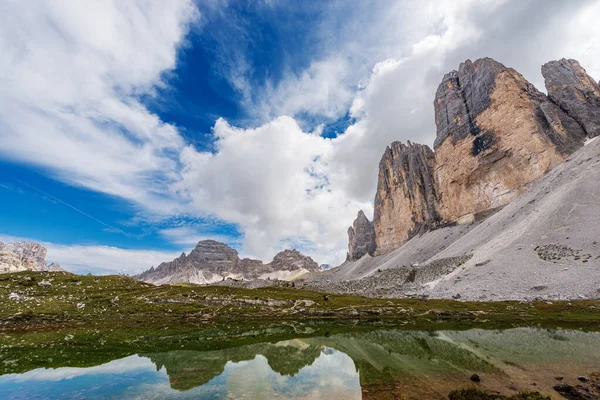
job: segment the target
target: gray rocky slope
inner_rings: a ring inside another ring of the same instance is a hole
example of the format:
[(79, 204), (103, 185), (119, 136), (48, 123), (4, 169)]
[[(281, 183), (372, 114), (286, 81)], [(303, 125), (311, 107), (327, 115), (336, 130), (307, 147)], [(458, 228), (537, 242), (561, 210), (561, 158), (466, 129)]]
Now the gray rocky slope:
[(146, 282), (156, 284), (188, 283), (199, 284), (212, 284), (223, 281), (229, 278), (236, 280), (272, 279), (289, 280), (306, 273), (320, 271), (320, 267), (312, 258), (303, 255), (296, 250), (286, 250), (277, 254), (271, 263), (265, 264), (261, 261), (247, 258), (240, 259), (236, 250), (222, 243), (212, 240), (202, 240), (188, 255), (184, 253), (174, 261), (161, 263), (158, 267), (149, 269), (133, 278)]
[(538, 181), (529, 185), (524, 193), (501, 210), (481, 221), (441, 228), (414, 237), (401, 247), (390, 253), (375, 257), (366, 254), (359, 260), (348, 261), (340, 266), (325, 272), (305, 277), (297, 286), (332, 292), (357, 293), (369, 296), (387, 297), (426, 296), (434, 298), (459, 298), (463, 300), (482, 300), (575, 299), (600, 297), (600, 141), (596, 137)]

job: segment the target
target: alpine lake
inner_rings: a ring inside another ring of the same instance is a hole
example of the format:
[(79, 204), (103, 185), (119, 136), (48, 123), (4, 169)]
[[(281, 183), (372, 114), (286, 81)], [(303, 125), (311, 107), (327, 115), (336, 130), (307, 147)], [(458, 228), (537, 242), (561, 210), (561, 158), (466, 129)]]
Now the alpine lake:
[(593, 301), (569, 302), (530, 302), (473, 303), (418, 299), (376, 299), (275, 288), (255, 290), (215, 287), (153, 287), (121, 277), (88, 277), (54, 274), (51, 286), (38, 286), (40, 280), (49, 281), (47, 274), (19, 273), (0, 277), (0, 399), (412, 399), (600, 399), (600, 303)]

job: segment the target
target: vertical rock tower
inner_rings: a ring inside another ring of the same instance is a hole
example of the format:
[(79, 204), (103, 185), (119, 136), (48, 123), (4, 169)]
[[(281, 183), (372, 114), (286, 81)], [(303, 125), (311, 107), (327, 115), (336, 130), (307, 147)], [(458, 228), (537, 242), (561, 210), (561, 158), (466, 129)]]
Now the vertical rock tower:
[(349, 246), (349, 251), (347, 257), (348, 260), (358, 260), (367, 254), (374, 255), (376, 249), (375, 238), (375, 232), (373, 222), (369, 221), (362, 210), (359, 213), (352, 226), (348, 228)]
[[(585, 138), (600, 135), (600, 87), (575, 60), (552, 61), (541, 67), (549, 96), (539, 91), (519, 73), (490, 58), (467, 60), (458, 69), (445, 75), (437, 90), (434, 105), (437, 133), (433, 151), (425, 145), (395, 142), (387, 148), (380, 162), (377, 190), (375, 197), (373, 226), (375, 238), (375, 254), (387, 253), (399, 247), (413, 236), (445, 223), (460, 223), (476, 219), (478, 214), (507, 204), (520, 195), (528, 184), (537, 180), (583, 145)], [(365, 252), (364, 238), (356, 233), (368, 225), (360, 216), (349, 231), (349, 259), (360, 258)]]
[(427, 230), (436, 225), (440, 220), (437, 210), (437, 190), (434, 178), (435, 164), (434, 152), (427, 146), (419, 144), (394, 142), (386, 150), (380, 162), (377, 190), (374, 205), (374, 221), (375, 237), (377, 253), (386, 253), (400, 246), (411, 237)]
[(549, 62), (542, 66), (542, 75), (544, 76), (549, 98), (570, 116), (578, 122), (589, 137), (595, 137), (600, 135), (600, 88), (597, 82), (587, 74), (587, 73), (576, 60), (561, 59), (561, 60)]
[(586, 134), (577, 122), (528, 82), (517, 72), (490, 58), (485, 58), (472, 62), (468, 60), (461, 64), (458, 70), (445, 75), (437, 91), (434, 103), (437, 132), (435, 143), (436, 179), (440, 191), (439, 214), (444, 221), (455, 221), (462, 217), (507, 204), (519, 195), (527, 184), (541, 177), (581, 145)]

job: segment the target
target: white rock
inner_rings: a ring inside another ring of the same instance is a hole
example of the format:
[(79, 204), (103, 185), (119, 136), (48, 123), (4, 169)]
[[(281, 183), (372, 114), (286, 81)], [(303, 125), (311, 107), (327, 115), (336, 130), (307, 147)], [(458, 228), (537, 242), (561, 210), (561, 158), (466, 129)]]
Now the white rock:
[(77, 303), (77, 305), (76, 305), (78, 309), (83, 309), (85, 308), (85, 304), (83, 303)]
[(13, 292), (8, 295), (8, 299), (14, 301), (20, 301), (24, 299), (24, 297), (18, 294)]
[(42, 281), (38, 283), (38, 286), (43, 287), (47, 287), (52, 286), (51, 282), (50, 282), (46, 280), (42, 280)]

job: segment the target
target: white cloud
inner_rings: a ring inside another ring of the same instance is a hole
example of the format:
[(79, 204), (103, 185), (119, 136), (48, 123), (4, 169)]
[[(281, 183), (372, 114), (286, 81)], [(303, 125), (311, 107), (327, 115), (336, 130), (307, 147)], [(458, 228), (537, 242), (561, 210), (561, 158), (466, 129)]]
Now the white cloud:
[(267, 261), (284, 246), (300, 247), (321, 262), (333, 262), (345, 257), (345, 230), (359, 208), (370, 208), (369, 203), (356, 202), (329, 182), (336, 172), (330, 170), (328, 163), (334, 149), (332, 141), (303, 131), (291, 117), (281, 117), (255, 129), (242, 129), (233, 127), (223, 120), (216, 121), (214, 133), (218, 139), (215, 154), (198, 152), (191, 147), (186, 148), (182, 153), (181, 161), (184, 165), (183, 178), (178, 189), (189, 198), (196, 212), (213, 214), (219, 218), (239, 224), (244, 233), (243, 248), (246, 255), (260, 258)]
[(174, 127), (162, 122), (138, 101), (139, 94), (151, 94), (154, 87), (161, 84), (161, 74), (175, 66), (177, 48), (197, 14), (191, 0), (159, 1), (114, 1), (92, 3), (72, 1), (3, 2), (0, 6), (0, 110), (0, 153), (4, 157), (46, 167), (62, 181), (125, 198), (144, 205), (167, 211), (174, 208), (173, 202), (163, 201), (171, 196), (165, 184), (176, 179), (176, 157), (184, 142)]
[(200, 241), (209, 239), (219, 241), (233, 247), (239, 244), (238, 240), (229, 236), (218, 234), (208, 234), (202, 233), (203, 229), (201, 227), (189, 226), (178, 226), (180, 227), (168, 228), (163, 228), (157, 232), (169, 242), (174, 244), (186, 246), (191, 250)]
[(124, 249), (111, 246), (95, 245), (65, 245), (41, 242), (48, 250), (48, 261), (57, 263), (70, 272), (81, 274), (92, 273), (101, 275), (112, 274), (124, 274), (133, 275), (144, 271), (152, 266), (156, 266), (163, 262), (171, 261), (180, 255), (182, 252), (148, 250), (140, 249)]
[(19, 374), (7, 374), (0, 377), (0, 382), (28, 382), (35, 381), (54, 382), (72, 379), (82, 376), (89, 375), (117, 375), (138, 372), (156, 373), (156, 366), (150, 359), (136, 355), (132, 355), (121, 359), (111, 361), (107, 363), (86, 368), (70, 367), (63, 367), (54, 369), (50, 368), (40, 368)]
[(263, 120), (284, 115), (296, 115), (302, 113), (335, 119), (345, 114), (353, 96), (352, 88), (349, 82), (343, 82), (344, 77), (350, 77), (348, 61), (340, 57), (319, 61), (315, 61), (305, 70), (299, 74), (288, 73), (281, 83), (276, 86), (268, 83), (264, 93), (259, 99), (257, 104), (252, 106), (257, 108), (259, 115)]

